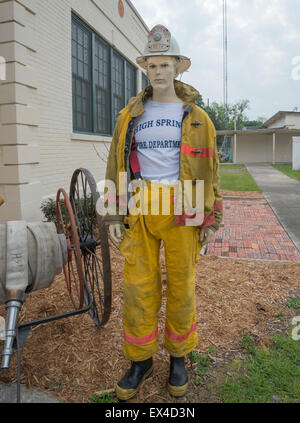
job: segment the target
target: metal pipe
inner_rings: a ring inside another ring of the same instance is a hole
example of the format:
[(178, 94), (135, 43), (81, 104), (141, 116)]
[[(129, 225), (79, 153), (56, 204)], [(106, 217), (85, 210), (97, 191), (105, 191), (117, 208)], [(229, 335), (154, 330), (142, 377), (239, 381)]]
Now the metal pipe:
[(16, 326), (20, 309), (22, 305), (21, 301), (12, 300), (7, 302), (6, 305), (7, 314), (6, 321), (6, 337), (3, 351), (2, 352), (2, 364), (1, 369), (9, 369), (10, 360), (13, 353), (13, 345), (16, 334)]

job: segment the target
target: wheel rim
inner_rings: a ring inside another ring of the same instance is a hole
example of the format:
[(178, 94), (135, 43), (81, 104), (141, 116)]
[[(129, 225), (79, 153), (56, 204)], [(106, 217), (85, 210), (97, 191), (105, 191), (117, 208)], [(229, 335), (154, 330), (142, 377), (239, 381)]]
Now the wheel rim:
[(79, 237), (78, 236), (76, 223), (72, 207), (68, 196), (64, 189), (59, 189), (57, 193), (56, 203), (57, 223), (57, 232), (65, 234), (67, 245), (67, 262), (63, 268), (68, 292), (75, 309), (79, 309), (82, 308), (84, 299), (84, 276), (82, 262), (82, 257), (80, 247)]
[(81, 252), (84, 264), (85, 288), (84, 298), (87, 304), (88, 292), (92, 297), (92, 306), (89, 312), (91, 317), (96, 325), (103, 325), (108, 321), (111, 309), (111, 274), (110, 257), (107, 231), (101, 217), (97, 212), (96, 207), (97, 202), (100, 197), (97, 188), (96, 183), (91, 173), (87, 169), (81, 168), (75, 171), (72, 177), (70, 188), (70, 198), (78, 231)]

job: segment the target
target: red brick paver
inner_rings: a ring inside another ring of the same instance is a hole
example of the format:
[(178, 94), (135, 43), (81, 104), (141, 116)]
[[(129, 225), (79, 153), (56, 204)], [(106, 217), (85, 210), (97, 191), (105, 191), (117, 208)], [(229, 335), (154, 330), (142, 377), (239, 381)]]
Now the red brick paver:
[(223, 198), (223, 221), (220, 228), (217, 232), (214, 240), (208, 246), (206, 254), (226, 257), (247, 258), (275, 260), (279, 260), (300, 261), (300, 253), (293, 243), (273, 212), (271, 208), (265, 199), (229, 199)]

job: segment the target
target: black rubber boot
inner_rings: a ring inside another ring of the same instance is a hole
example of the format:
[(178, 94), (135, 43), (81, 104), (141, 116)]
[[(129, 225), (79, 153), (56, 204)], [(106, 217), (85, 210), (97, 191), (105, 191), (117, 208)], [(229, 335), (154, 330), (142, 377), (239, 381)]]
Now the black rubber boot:
[(133, 397), (138, 391), (142, 383), (146, 378), (150, 376), (153, 370), (153, 364), (152, 357), (148, 359), (143, 361), (133, 361), (131, 367), (126, 373), (123, 377), (118, 383), (116, 389), (116, 393), (117, 397), (121, 400), (127, 400)]
[(185, 367), (184, 357), (176, 357), (170, 356), (170, 371), (168, 387), (170, 394), (176, 397), (180, 397), (185, 395), (187, 390), (188, 384), (188, 376)]

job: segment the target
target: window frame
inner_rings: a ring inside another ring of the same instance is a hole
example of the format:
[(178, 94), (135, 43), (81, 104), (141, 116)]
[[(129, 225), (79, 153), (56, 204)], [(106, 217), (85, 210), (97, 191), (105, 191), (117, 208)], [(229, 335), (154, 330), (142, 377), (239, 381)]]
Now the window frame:
[[(146, 87), (150, 85), (150, 82), (148, 78), (144, 72), (142, 74), (142, 90), (146, 88)], [(148, 84), (144, 86), (144, 82)]]
[[(72, 133), (79, 134), (107, 136), (112, 137), (115, 124), (114, 113), (114, 102), (113, 77), (113, 56), (114, 54), (122, 60), (123, 72), (122, 84), (123, 104), (122, 108), (127, 105), (126, 101), (128, 89), (127, 78), (127, 63), (134, 71), (134, 78), (133, 83), (135, 94), (133, 95), (137, 95), (137, 81), (138, 69), (126, 58), (117, 50), (108, 43), (96, 32), (91, 28), (76, 15), (72, 11), (71, 18), (71, 33), (73, 23), (82, 27), (89, 32), (91, 39), (90, 66), (89, 72), (91, 80), (91, 108), (92, 132), (75, 129), (74, 106), (73, 77), (73, 67), (72, 62), (73, 52), (72, 47), (73, 39), (71, 34), (71, 64), (72, 86)], [(95, 53), (96, 49), (95, 45), (97, 39), (109, 50), (109, 65), (108, 74), (109, 84), (108, 82), (109, 90), (108, 98), (109, 96), (109, 120), (110, 126), (108, 132), (101, 131), (99, 132), (96, 131), (97, 123), (97, 119), (96, 114), (97, 110), (96, 99), (96, 87), (95, 62), (96, 58)]]

